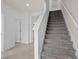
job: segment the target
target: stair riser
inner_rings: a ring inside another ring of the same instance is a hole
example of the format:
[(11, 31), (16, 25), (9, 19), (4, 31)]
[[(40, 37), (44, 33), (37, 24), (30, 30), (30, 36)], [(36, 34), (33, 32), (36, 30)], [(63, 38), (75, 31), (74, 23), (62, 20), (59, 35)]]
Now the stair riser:
[(61, 27), (66, 28), (65, 25), (54, 25), (56, 24), (52, 25), (48, 24), (50, 25), (47, 25), (47, 27), (54, 27), (52, 28), (57, 27)]
[(49, 26), (56, 26), (60, 27), (61, 26), (65, 27), (65, 25), (63, 24), (58, 25), (56, 24), (51, 25), (51, 24), (46, 25)]
[(54, 29), (56, 30), (47, 28), (47, 31), (60, 31), (58, 32), (64, 31), (69, 32), (65, 29)]
[[(64, 44), (74, 44), (72, 42), (68, 40), (64, 40), (58, 39), (59, 40), (55, 39), (48, 39), (50, 40), (45, 40), (45, 43), (48, 44), (54, 44), (55, 42), (55, 44), (59, 43)], [(53, 41), (54, 41), (54, 42), (53, 43)]]
[(50, 19), (53, 20), (62, 20), (63, 18), (64, 17), (58, 16), (59, 17), (54, 16), (50, 16)]
[[(67, 31), (66, 29), (68, 28), (54, 28), (48, 27), (50, 28), (46, 28), (52, 31), (56, 30), (54, 31), (58, 30), (56, 31), (61, 31), (62, 30), (62, 31), (66, 30)], [(62, 33), (63, 32), (61, 32), (61, 33)]]
[[(50, 21), (64, 21), (63, 18), (59, 18), (51, 17), (47, 20)], [(52, 18), (53, 18), (53, 19), (52, 20)]]
[[(57, 21), (55, 17), (54, 19), (51, 18), (47, 21), (51, 22), (49, 21), (58, 22), (64, 22), (63, 18), (59, 18)], [(51, 20), (50, 21), (50, 19), (51, 19)]]
[(47, 27), (47, 29), (60, 29), (58, 30), (62, 29), (66, 29), (68, 28), (60, 27), (49, 27), (51, 26)]
[(54, 23), (59, 24), (64, 24), (66, 23), (62, 21), (58, 22), (60, 21), (48, 21), (48, 25), (49, 23), (54, 24), (52, 23), (56, 24)]
[(49, 30), (55, 30), (59, 31), (63, 30), (67, 31), (67, 28), (62, 28), (64, 29), (58, 28), (46, 28)]
[[(60, 36), (54, 37), (56, 36), (53, 36), (49, 38), (48, 39), (49, 35), (48, 37), (46, 36), (45, 42), (46, 41), (50, 42), (51, 41), (51, 42), (55, 41), (58, 42), (56, 41), (63, 42), (67, 42), (71, 43), (69, 35), (68, 37), (65, 36), (61, 36), (61, 39)], [(65, 37), (65, 38), (64, 39), (64, 37)], [(51, 38), (52, 38), (53, 39), (51, 39)]]
[(63, 36), (57, 36), (59, 37), (55, 36), (47, 36), (44, 38), (49, 39), (56, 39), (67, 38), (67, 39), (71, 37)]
[(46, 32), (46, 34), (57, 34), (61, 35), (59, 34), (63, 35), (63, 34), (67, 35), (69, 33), (65, 33), (55, 32), (54, 33)]
[(66, 47), (69, 47), (74, 48), (70, 46), (72, 46), (72, 44), (64, 44), (60, 42), (61, 43), (48, 43), (48, 45), (51, 45), (57, 47), (55, 46), (59, 47), (57, 46), (61, 47), (59, 46), (64, 47), (62, 46)]
[[(62, 29), (68, 29), (66, 27), (62, 27), (58, 26), (60, 27), (55, 27), (56, 26), (58, 25), (54, 25), (52, 26), (47, 26), (47, 28), (51, 28)], [(63, 26), (62, 24), (61, 26)], [(54, 27), (53, 27), (53, 26), (54, 26)]]
[[(53, 46), (55, 45), (49, 46), (50, 44), (47, 45), (46, 46), (45, 44), (44, 49), (48, 48), (52, 48), (59, 49), (65, 49), (63, 50), (67, 49), (65, 50), (71, 50), (75, 52), (76, 51), (72, 48), (67, 47), (63, 46), (65, 47), (61, 46)], [(44, 50), (44, 51), (45, 51), (46, 50)]]
[(61, 34), (61, 31), (56, 31), (58, 32), (54, 31), (47, 31), (46, 34), (52, 34), (50, 35), (54, 34), (52, 35), (56, 34), (63, 35), (68, 35), (68, 33), (64, 31), (63, 30)]
[(70, 36), (62, 35), (57, 35), (53, 34), (55, 35), (49, 34), (51, 35), (47, 34), (46, 33), (46, 37), (51, 37), (49, 38), (53, 37), (51, 38), (58, 37), (63, 37), (68, 38)]
[(49, 24), (47, 26), (59, 27), (63, 27), (66, 28), (65, 24), (51, 24), (53, 25)]

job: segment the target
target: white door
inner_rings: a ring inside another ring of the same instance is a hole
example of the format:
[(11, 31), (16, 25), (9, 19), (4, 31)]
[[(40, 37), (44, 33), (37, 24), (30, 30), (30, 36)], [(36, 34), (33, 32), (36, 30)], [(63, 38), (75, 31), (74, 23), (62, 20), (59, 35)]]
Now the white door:
[(15, 31), (16, 38), (16, 42), (21, 42), (21, 20), (20, 19), (16, 19), (16, 33)]

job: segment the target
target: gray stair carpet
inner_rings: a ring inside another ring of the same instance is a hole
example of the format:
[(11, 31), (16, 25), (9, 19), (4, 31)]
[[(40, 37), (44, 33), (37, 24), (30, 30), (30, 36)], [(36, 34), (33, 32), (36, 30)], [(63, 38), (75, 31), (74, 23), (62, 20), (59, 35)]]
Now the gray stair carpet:
[(51, 11), (49, 14), (48, 22), (47, 27), (45, 38), (44, 43), (42, 54), (41, 58), (44, 59), (77, 59), (77, 57), (75, 55), (75, 51), (73, 47), (72, 48), (73, 42), (71, 42), (71, 39), (68, 33), (69, 33), (66, 26), (63, 16), (62, 12), (60, 11), (62, 10), (57, 10), (59, 11)]

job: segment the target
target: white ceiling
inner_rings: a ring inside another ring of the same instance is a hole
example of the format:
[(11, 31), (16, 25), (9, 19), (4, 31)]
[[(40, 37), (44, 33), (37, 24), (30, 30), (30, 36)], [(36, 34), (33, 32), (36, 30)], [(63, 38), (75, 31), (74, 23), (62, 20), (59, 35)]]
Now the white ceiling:
[[(2, 0), (3, 2), (3, 3), (7, 4), (12, 7), (16, 8), (20, 10), (26, 11), (27, 10), (34, 11), (38, 11), (42, 9), (43, 4), (44, 0)], [(26, 5), (28, 2), (30, 5), (28, 8)]]

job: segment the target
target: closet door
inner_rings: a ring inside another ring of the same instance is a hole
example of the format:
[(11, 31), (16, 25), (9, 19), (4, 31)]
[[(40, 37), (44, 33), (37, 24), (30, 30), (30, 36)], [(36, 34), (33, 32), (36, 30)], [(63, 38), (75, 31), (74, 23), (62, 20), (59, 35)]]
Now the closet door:
[(29, 21), (28, 23), (29, 20), (27, 16), (29, 15), (26, 15), (28, 14), (24, 15), (25, 16), (21, 21), (21, 43), (27, 44), (28, 42), (29, 44), (29, 30), (30, 30), (28, 26), (29, 26)]
[(20, 19), (16, 19), (16, 33), (15, 31), (16, 39), (16, 43), (21, 42), (21, 23)]

